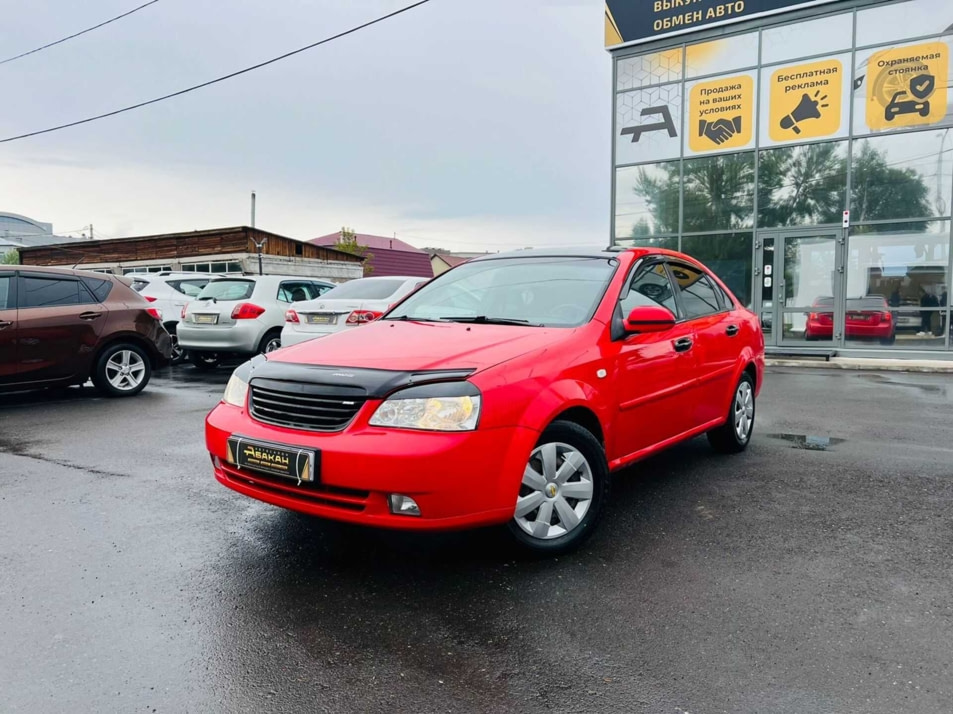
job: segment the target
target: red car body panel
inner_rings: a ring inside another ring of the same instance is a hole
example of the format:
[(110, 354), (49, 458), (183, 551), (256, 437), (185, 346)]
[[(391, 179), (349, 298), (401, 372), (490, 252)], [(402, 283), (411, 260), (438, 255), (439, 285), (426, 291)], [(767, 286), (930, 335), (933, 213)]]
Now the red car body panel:
[[(296, 345), (268, 356), (268, 363), (398, 371), (473, 370), (467, 380), (481, 391), (482, 407), (478, 428), (460, 434), (374, 427), (368, 423), (382, 400), (370, 399), (343, 431), (328, 433), (285, 428), (255, 421), (246, 409), (222, 402), (207, 417), (206, 436), (217, 479), (231, 489), (274, 505), (337, 520), (413, 530), (464, 528), (505, 522), (512, 518), (519, 486), (529, 456), (545, 427), (569, 411), (585, 421), (604, 443), (608, 465), (613, 470), (725, 422), (737, 383), (745, 369), (755, 370), (755, 391), (760, 390), (764, 366), (764, 343), (757, 317), (742, 307), (679, 323), (669, 330), (610, 339), (610, 325), (620, 292), (637, 260), (650, 255), (663, 255), (697, 263), (670, 251), (634, 249), (614, 254), (620, 264), (591, 320), (577, 328), (549, 328), (508, 325), (379, 321), (355, 330)], [(227, 464), (227, 439), (234, 434), (265, 442), (320, 451), (320, 486), (301, 488), (293, 481), (267, 477)], [(390, 514), (386, 496), (395, 493), (413, 497), (420, 507), (421, 517)], [(689, 335), (698, 347), (682, 354), (673, 349), (674, 340)], [(739, 327), (735, 337), (724, 336), (727, 325)]]

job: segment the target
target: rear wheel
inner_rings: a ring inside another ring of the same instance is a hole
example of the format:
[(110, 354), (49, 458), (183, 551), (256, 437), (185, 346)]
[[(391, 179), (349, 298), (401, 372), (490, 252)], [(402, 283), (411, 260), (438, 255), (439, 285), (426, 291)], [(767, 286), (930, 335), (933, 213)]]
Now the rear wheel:
[(750, 441), (754, 425), (755, 411), (755, 396), (754, 381), (751, 375), (745, 371), (737, 386), (724, 424), (708, 432), (707, 436), (710, 444), (715, 450), (721, 453), (737, 453), (743, 451)]
[(514, 516), (508, 525), (509, 532), (521, 546), (533, 552), (551, 554), (566, 552), (578, 546), (592, 534), (601, 515), (603, 504), (608, 494), (609, 475), (604, 448), (588, 430), (572, 422), (556, 421), (545, 430), (529, 457), (518, 492)]
[(92, 378), (97, 388), (107, 396), (112, 397), (132, 396), (141, 392), (151, 378), (151, 366), (148, 356), (139, 346), (123, 343), (109, 346), (98, 358)]
[(266, 354), (281, 348), (281, 330), (271, 330), (264, 336), (259, 344), (258, 352), (261, 354)]
[(207, 371), (217, 368), (221, 360), (219, 354), (212, 352), (204, 352), (188, 351), (188, 358), (191, 364), (199, 370)]

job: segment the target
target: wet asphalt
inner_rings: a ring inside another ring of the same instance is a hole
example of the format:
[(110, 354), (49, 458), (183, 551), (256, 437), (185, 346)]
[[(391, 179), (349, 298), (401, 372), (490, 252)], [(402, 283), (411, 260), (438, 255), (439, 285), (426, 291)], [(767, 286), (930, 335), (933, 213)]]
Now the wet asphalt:
[(497, 531), (414, 537), (337, 525), (286, 512), (232, 493), (213, 480), (202, 437), (202, 418), (219, 398), (228, 371), (205, 375), (188, 366), (160, 372), (145, 393), (131, 400), (105, 400), (89, 388), (0, 398), (0, 712), (459, 712), (864, 713), (945, 712), (953, 707), (953, 380), (950, 376), (781, 369), (770, 370), (758, 407), (756, 437), (745, 455), (715, 456), (701, 438), (616, 476), (610, 510), (595, 538), (573, 555), (545, 561), (517, 557)]

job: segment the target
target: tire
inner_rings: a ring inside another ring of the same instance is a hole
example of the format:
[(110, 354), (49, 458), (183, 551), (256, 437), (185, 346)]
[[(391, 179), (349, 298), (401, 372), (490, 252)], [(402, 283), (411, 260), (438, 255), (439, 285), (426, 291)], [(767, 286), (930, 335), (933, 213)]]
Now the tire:
[(187, 355), (186, 351), (179, 347), (178, 342), (176, 328), (177, 327), (176, 323), (170, 323), (165, 326), (170, 336), (172, 344), (172, 354), (169, 363), (174, 366), (180, 365), (186, 361)]
[(189, 351), (187, 353), (189, 362), (197, 369), (204, 371), (208, 371), (216, 369), (221, 361), (218, 353), (210, 352), (203, 352)]
[(280, 348), (281, 344), (280, 335), (281, 337), (281, 329), (277, 330), (271, 330), (264, 335), (258, 347), (258, 354), (266, 354)]
[(880, 339), (880, 343), (884, 345), (892, 345), (896, 343), (896, 334), (894, 334), (889, 337)]
[(96, 387), (107, 397), (127, 397), (135, 395), (142, 391), (150, 380), (152, 369), (150, 359), (144, 350), (138, 346), (130, 343), (118, 343), (108, 347), (101, 353), (96, 361), (92, 378)]
[[(583, 427), (569, 421), (554, 421), (543, 433), (529, 457), (527, 467), (517, 495), (514, 516), (507, 526), (510, 534), (522, 548), (536, 554), (553, 555), (567, 552), (581, 545), (595, 530), (609, 492), (609, 475), (605, 451), (595, 436)], [(580, 498), (563, 495), (562, 490), (569, 490)], [(576, 470), (565, 468), (567, 463)]]
[(708, 440), (713, 449), (720, 453), (738, 453), (744, 451), (750, 442), (753, 431), (755, 418), (755, 387), (753, 377), (745, 371), (734, 391), (725, 423), (707, 433)]

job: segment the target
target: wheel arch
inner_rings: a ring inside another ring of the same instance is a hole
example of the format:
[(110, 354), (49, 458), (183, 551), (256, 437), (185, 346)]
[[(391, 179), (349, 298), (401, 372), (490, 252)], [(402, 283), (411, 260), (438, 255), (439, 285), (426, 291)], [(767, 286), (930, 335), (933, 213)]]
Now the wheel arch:
[(116, 345), (125, 343), (132, 344), (142, 349), (149, 359), (152, 369), (157, 369), (159, 365), (159, 354), (154, 345), (148, 340), (142, 336), (136, 333), (127, 332), (110, 335), (109, 338), (99, 345), (94, 354), (91, 363), (90, 372), (94, 371), (96, 365), (104, 352), (111, 347)]

